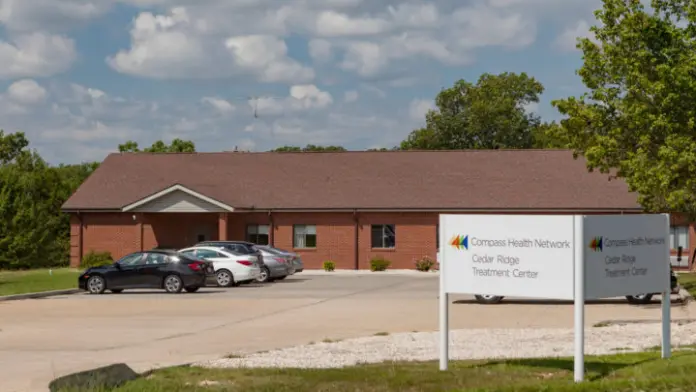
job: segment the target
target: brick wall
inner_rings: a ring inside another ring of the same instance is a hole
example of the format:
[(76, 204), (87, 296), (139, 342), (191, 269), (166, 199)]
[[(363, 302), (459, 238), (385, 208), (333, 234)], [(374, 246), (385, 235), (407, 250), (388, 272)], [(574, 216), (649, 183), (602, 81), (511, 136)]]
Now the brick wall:
[[(436, 258), (438, 213), (370, 213), (360, 212), (355, 216), (351, 213), (275, 213), (270, 218), (268, 213), (229, 213), (227, 232), (228, 240), (245, 240), (247, 224), (270, 224), (273, 220), (272, 242), (277, 247), (301, 253), (306, 269), (320, 269), (324, 261), (331, 260), (335, 262), (338, 269), (354, 269), (356, 261), (355, 237), (356, 233), (356, 216), (358, 220), (358, 239), (357, 256), (359, 268), (368, 269), (370, 258), (380, 255), (391, 261), (391, 269), (412, 269), (416, 260), (424, 256)], [(128, 253), (160, 246), (183, 247), (193, 245), (197, 240), (196, 236), (202, 232), (208, 233), (206, 239), (217, 240), (219, 214), (138, 214), (134, 221), (131, 213), (102, 213), (98, 214), (83, 214), (83, 255), (91, 250), (111, 252), (115, 259)], [(396, 232), (396, 245), (394, 249), (373, 249), (371, 245), (371, 224), (394, 224)], [(314, 249), (293, 249), (293, 228), (294, 224), (316, 225), (318, 246)], [(79, 220), (75, 216), (71, 220), (71, 265), (79, 265)], [(690, 244), (696, 247), (696, 233), (692, 224), (690, 232)], [(673, 224), (682, 223), (682, 218), (674, 217)]]

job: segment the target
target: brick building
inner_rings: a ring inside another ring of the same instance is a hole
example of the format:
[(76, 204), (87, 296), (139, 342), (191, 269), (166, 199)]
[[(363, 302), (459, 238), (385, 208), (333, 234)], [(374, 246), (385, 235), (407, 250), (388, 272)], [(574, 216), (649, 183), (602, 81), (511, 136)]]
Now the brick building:
[[(75, 267), (89, 250), (110, 251), (115, 259), (131, 252), (157, 247), (186, 247), (203, 240), (248, 240), (298, 252), (302, 255), (306, 268), (319, 268), (326, 259), (334, 261), (338, 269), (368, 269), (371, 257), (381, 255), (392, 261), (392, 269), (413, 268), (415, 260), (423, 256), (436, 257), (438, 213), (562, 214), (639, 213), (641, 209), (623, 181), (608, 180), (605, 174), (587, 172), (583, 159), (574, 160), (571, 152), (563, 150), (487, 150), (483, 151), (418, 151), (307, 153), (112, 153), (64, 205), (63, 210), (71, 214), (71, 264)], [(689, 244), (696, 244), (695, 227), (675, 216), (672, 242), (691, 256)], [(690, 266), (692, 257), (684, 257), (683, 267)]]

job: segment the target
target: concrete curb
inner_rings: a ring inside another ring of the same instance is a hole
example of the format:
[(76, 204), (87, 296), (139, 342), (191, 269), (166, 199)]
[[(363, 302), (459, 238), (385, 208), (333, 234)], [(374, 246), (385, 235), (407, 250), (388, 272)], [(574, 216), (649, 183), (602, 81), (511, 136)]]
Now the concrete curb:
[(439, 271), (435, 271), (423, 272), (415, 270), (391, 270), (375, 272), (368, 270), (337, 270), (329, 272), (321, 269), (314, 269), (310, 270), (306, 269), (305, 270), (295, 275), (296, 276), (356, 276), (372, 275), (381, 276), (385, 275), (400, 276), (425, 277), (432, 277), (439, 276)]
[(74, 294), (78, 293), (82, 291), (81, 289), (67, 289), (63, 290), (57, 290), (41, 292), (29, 293), (20, 294), (4, 296), (0, 296), (0, 302), (5, 301), (31, 299), (44, 298), (53, 296)]

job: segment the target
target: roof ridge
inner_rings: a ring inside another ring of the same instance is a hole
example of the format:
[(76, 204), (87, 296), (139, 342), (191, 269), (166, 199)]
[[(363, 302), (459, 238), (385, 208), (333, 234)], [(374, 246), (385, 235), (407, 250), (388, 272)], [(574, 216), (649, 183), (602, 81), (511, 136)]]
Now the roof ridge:
[(449, 153), (483, 153), (506, 152), (571, 152), (571, 149), (555, 148), (547, 148), (515, 149), (512, 148), (508, 149), (459, 149), (437, 150), (413, 149), (415, 150), (379, 150), (375, 151), (361, 150), (331, 151), (250, 151), (246, 152), (238, 151), (218, 151), (206, 152), (202, 151), (192, 152), (115, 152), (110, 155), (222, 155), (235, 154), (246, 155), (251, 154), (255, 155), (270, 154), (353, 154), (364, 153), (368, 154), (387, 153), (438, 153), (442, 154)]

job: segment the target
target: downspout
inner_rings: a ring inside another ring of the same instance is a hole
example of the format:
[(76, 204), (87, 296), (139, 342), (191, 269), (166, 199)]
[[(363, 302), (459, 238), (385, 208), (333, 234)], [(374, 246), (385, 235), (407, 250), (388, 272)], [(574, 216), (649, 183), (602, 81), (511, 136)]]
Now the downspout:
[(356, 208), (353, 211), (354, 225), (355, 229), (354, 244), (354, 253), (355, 257), (354, 262), (354, 268), (355, 270), (359, 270), (359, 221)]
[(79, 230), (78, 234), (79, 238), (78, 243), (78, 268), (81, 264), (82, 266), (83, 252), (83, 239), (84, 233), (83, 226), (84, 228), (83, 218), (80, 212), (78, 210), (77, 215), (79, 222)]
[(272, 212), (269, 208), (268, 212), (269, 222), (269, 245), (273, 247), (274, 245), (274, 230), (275, 230)]

